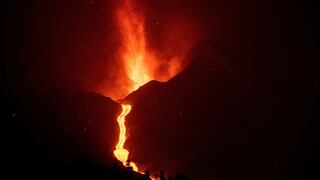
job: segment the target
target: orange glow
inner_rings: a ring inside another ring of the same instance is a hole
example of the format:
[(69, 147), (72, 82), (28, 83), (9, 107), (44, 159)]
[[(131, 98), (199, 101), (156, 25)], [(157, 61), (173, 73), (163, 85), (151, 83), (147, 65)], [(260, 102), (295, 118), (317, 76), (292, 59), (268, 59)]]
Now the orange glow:
[[(153, 49), (152, 50), (148, 48), (148, 40), (146, 34), (144, 17), (138, 9), (134, 5), (132, 0), (122, 0), (122, 1), (116, 10), (116, 21), (118, 26), (121, 43), (119, 51), (120, 69), (116, 78), (116, 88), (103, 93), (115, 100), (118, 100), (123, 98), (140, 87), (152, 80), (167, 81), (184, 69), (186, 65), (186, 56), (187, 52), (192, 46), (192, 40), (187, 40), (190, 36), (181, 35), (182, 31), (189, 28), (182, 27), (181, 29), (171, 28), (167, 28), (173, 31), (166, 33), (170, 35), (162, 52), (158, 52)], [(142, 173), (134, 162), (128, 162), (129, 150), (125, 149), (126, 133), (126, 128), (125, 123), (126, 117), (130, 112), (132, 107), (128, 104), (122, 104), (122, 111), (117, 120), (120, 130), (118, 142), (113, 153), (117, 159), (122, 162), (124, 166), (128, 166), (132, 167), (134, 171)]]
[(144, 25), (144, 21), (141, 15), (137, 14), (139, 13), (133, 9), (132, 5), (131, 0), (125, 0), (123, 5), (117, 12), (118, 23), (122, 40), (121, 56), (124, 67), (126, 74), (131, 82), (127, 87), (127, 94), (137, 89), (151, 80), (152, 78), (148, 68), (147, 57), (149, 58), (149, 63), (155, 60), (150, 56), (148, 57), (146, 47), (146, 41)]
[[(100, 93), (115, 100), (119, 100), (124, 98), (129, 94), (150, 81), (155, 80), (163, 82), (167, 81), (183, 70), (189, 63), (188, 53), (198, 39), (194, 33), (194, 27), (186, 18), (176, 17), (166, 21), (161, 27), (165, 29), (151, 36), (152, 30), (152, 26), (145, 26), (145, 17), (142, 8), (137, 6), (138, 1), (130, 0), (119, 0), (115, 10), (114, 17), (116, 25), (115, 32), (119, 45), (114, 61), (109, 61), (107, 78), (97, 90)], [(150, 46), (150, 41), (157, 41)]]

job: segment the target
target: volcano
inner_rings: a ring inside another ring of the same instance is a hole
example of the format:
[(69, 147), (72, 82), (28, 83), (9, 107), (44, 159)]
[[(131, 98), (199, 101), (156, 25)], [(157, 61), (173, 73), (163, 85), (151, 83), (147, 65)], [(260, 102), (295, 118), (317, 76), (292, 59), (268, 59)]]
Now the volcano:
[[(220, 180), (247, 179), (318, 179), (313, 177), (318, 174), (314, 165), (317, 153), (317, 126), (319, 98), (318, 76), (316, 68), (318, 63), (318, 30), (313, 5), (296, 1), (219, 1), (199, 0), (171, 1), (95, 0), (37, 1), (12, 0), (3, 3), (3, 56), (0, 63), (1, 73), (0, 80), (1, 160), (3, 176), (23, 178), (59, 179), (63, 178), (76, 179), (146, 179), (145, 171), (149, 170), (153, 178), (160, 175), (180, 179), (215, 179)], [(125, 124), (125, 143), (119, 139), (122, 124)], [(115, 156), (117, 148), (127, 156), (123, 159)], [(130, 167), (134, 163), (139, 170)], [(124, 123), (117, 123), (120, 118)]]
[[(126, 122), (128, 133), (126, 146), (131, 152), (130, 159), (142, 166), (142, 170), (148, 169), (155, 173), (163, 170), (170, 176), (181, 173), (193, 178), (200, 177), (197, 175), (207, 168), (214, 168), (194, 160), (206, 158), (213, 163), (217, 155), (213, 149), (221, 153), (217, 146), (225, 148), (218, 139), (205, 142), (206, 137), (214, 134), (218, 137), (226, 133), (220, 132), (218, 127), (228, 130), (228, 124), (232, 124), (232, 118), (227, 122), (226, 114), (234, 114), (237, 109), (232, 107), (239, 103), (244, 105), (248, 85), (240, 81), (241, 78), (225, 65), (219, 56), (211, 54), (212, 49), (202, 49), (196, 52), (198, 59), (176, 77), (167, 82), (151, 81), (130, 94), (120, 102), (124, 104), (129, 103), (133, 106), (131, 111), (127, 116)], [(7, 96), (6, 103), (10, 102), (7, 112), (16, 114), (5, 114), (9, 119), (8, 124), (12, 127), (8, 131), (17, 141), (25, 143), (11, 145), (14, 150), (9, 154), (18, 154), (14, 157), (9, 157), (11, 164), (7, 167), (14, 167), (16, 162), (24, 161), (26, 168), (30, 162), (35, 161), (35, 166), (27, 168), (39, 168), (37, 164), (52, 164), (48, 167), (44, 167), (46, 173), (48, 168), (57, 169), (64, 169), (76, 158), (80, 158), (85, 155), (90, 157), (94, 161), (101, 161), (109, 166), (114, 162), (113, 151), (119, 131), (116, 119), (121, 112), (121, 104), (117, 102), (98, 94), (82, 92), (69, 88), (59, 89), (45, 88), (41, 91), (25, 90), (26, 98), (22, 99), (13, 95)], [(211, 83), (217, 84), (214, 88), (215, 94), (211, 93)], [(207, 78), (212, 71), (216, 74), (216, 78)], [(190, 162), (199, 163), (197, 171)], [(200, 131), (208, 128), (217, 130), (208, 132)], [(218, 121), (223, 115), (225, 123)], [(200, 84), (188, 84), (189, 80)], [(26, 124), (22, 119), (32, 120)], [(223, 111), (228, 108), (232, 113)], [(189, 158), (191, 153), (195, 159)], [(21, 153), (21, 148), (27, 152)], [(213, 121), (217, 122), (210, 127)], [(213, 62), (210, 57), (215, 57)], [(203, 175), (208, 177), (208, 173)]]

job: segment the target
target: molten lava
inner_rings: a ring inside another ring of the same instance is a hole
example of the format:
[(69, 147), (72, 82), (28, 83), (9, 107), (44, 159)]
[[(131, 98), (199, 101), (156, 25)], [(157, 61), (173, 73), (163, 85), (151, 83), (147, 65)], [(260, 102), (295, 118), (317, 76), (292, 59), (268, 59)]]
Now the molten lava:
[(132, 167), (134, 171), (138, 171), (138, 169), (136, 165), (132, 162), (129, 162), (129, 164), (127, 164), (129, 152), (127, 149), (124, 149), (124, 145), (126, 140), (126, 131), (125, 122), (125, 118), (131, 110), (131, 105), (122, 105), (122, 113), (118, 116), (117, 121), (119, 125), (120, 129), (119, 140), (115, 150), (114, 149), (114, 154), (117, 159), (122, 162), (126, 166), (130, 166)]
[[(183, 47), (179, 47), (176, 51), (177, 47), (170, 49), (169, 53), (159, 56), (160, 53), (148, 48), (147, 39), (143, 16), (140, 12), (134, 5), (132, 0), (123, 0), (116, 10), (116, 19), (119, 30), (119, 34), (121, 38), (121, 46), (119, 50), (119, 60), (121, 61), (120, 72), (116, 79), (117, 83), (116, 90), (111, 90), (105, 94), (113, 99), (118, 100), (123, 98), (140, 87), (152, 80), (167, 81), (181, 71), (186, 66), (185, 57), (186, 52), (190, 49), (192, 45), (191, 41), (185, 42), (186, 38), (177, 38), (182, 41), (172, 40), (169, 47), (179, 46), (183, 43)], [(136, 164), (132, 162), (128, 162), (129, 151), (124, 148), (126, 139), (126, 133), (125, 118), (130, 112), (132, 107), (128, 104), (122, 104), (122, 111), (117, 120), (120, 130), (119, 139), (114, 151), (114, 156), (126, 166), (131, 166), (135, 172), (139, 172)], [(181, 37), (181, 30), (176, 35)]]
[(131, 111), (131, 106), (129, 105), (122, 105), (122, 113), (118, 116), (117, 121), (119, 123), (120, 129), (119, 140), (117, 146), (116, 144), (116, 149), (114, 152), (116, 158), (123, 162), (126, 162), (128, 157), (129, 152), (125, 149), (124, 148), (124, 144), (126, 140), (126, 130), (125, 123), (124, 125), (126, 115)]

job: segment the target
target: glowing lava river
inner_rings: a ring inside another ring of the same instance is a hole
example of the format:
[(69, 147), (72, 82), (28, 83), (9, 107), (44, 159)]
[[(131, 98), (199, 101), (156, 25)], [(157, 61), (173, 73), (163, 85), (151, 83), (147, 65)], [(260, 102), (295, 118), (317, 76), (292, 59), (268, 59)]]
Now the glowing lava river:
[(125, 122), (125, 118), (129, 113), (131, 110), (131, 105), (127, 105), (122, 105), (122, 113), (118, 116), (117, 121), (119, 125), (120, 129), (118, 145), (117, 143), (116, 148), (114, 151), (114, 154), (117, 159), (122, 162), (124, 166), (128, 166), (132, 167), (134, 171), (139, 172), (138, 169), (138, 167), (133, 162), (129, 162), (129, 164), (127, 164), (129, 152), (128, 150), (124, 148), (124, 146), (126, 139), (126, 131)]

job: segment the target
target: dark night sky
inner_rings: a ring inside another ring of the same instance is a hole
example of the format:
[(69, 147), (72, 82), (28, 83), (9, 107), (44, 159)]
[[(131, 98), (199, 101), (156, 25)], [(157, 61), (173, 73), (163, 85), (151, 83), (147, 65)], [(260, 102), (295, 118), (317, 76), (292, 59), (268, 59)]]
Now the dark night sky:
[[(151, 82), (126, 98), (134, 107), (128, 118), (129, 136), (127, 144), (135, 161), (152, 169), (164, 169), (170, 173), (182, 173), (193, 179), (308, 179), (314, 172), (316, 138), (315, 127), (318, 114), (316, 107), (319, 103), (319, 83), (316, 71), (319, 47), (319, 39), (316, 12), (311, 4), (292, 1), (216, 0), (176, 0), (150, 1), (144, 0), (139, 2), (145, 13), (147, 34), (153, 47), (159, 47), (161, 38), (158, 34), (165, 30), (175, 17), (183, 17), (195, 23), (201, 31), (201, 38), (191, 51), (192, 62), (187, 69), (167, 83)], [(96, 0), (92, 1), (78, 0), (54, 1), (28, 0), (14, 0), (3, 3), (2, 18), (2, 35), (3, 51), (1, 61), (1, 83), (0, 87), (2, 128), (3, 145), (3, 164), (10, 170), (22, 171), (26, 166), (38, 168), (41, 163), (44, 167), (59, 168), (67, 166), (73, 158), (87, 154), (97, 161), (102, 161), (109, 165), (112, 160), (112, 151), (118, 131), (115, 117), (120, 111), (119, 104), (106, 97), (93, 93), (97, 87), (112, 87), (114, 62), (119, 43), (112, 14), (117, 0)]]

